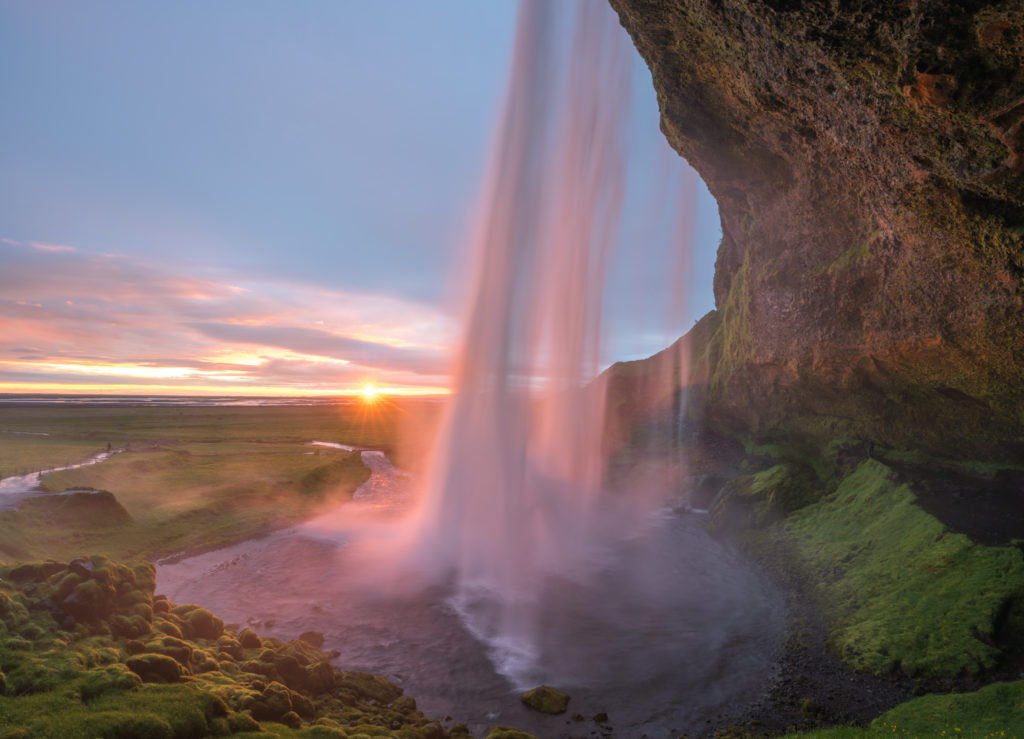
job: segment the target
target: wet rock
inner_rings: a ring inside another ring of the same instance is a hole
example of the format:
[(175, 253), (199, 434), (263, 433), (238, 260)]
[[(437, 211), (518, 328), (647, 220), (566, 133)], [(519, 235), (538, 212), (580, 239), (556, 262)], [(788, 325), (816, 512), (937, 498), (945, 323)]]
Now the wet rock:
[(300, 640), (318, 649), (322, 647), (324, 642), (324, 637), (322, 633), (315, 631), (307, 631), (302, 633), (299, 637)]
[(600, 723), (605, 723), (609, 720), (607, 712), (600, 712), (595, 714), (593, 718), (594, 721)]
[(521, 700), (524, 704), (536, 711), (551, 714), (556, 714), (566, 712), (570, 697), (565, 692), (543, 685), (522, 693)]

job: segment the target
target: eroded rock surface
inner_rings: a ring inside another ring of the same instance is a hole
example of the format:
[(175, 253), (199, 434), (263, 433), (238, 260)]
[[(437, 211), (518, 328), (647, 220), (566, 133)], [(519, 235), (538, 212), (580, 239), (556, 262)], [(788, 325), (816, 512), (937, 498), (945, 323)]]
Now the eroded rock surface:
[(851, 2), (610, 0), (652, 71), (667, 139), (701, 174), (719, 203), (724, 231), (715, 274), (716, 311), (701, 329), (712, 336), (698, 357), (695, 381), (708, 383), (710, 418), (726, 428), (750, 431), (758, 438), (802, 436), (811, 440), (850, 436), (952, 456), (1020, 459), (1024, 450), (1024, 327), (1022, 301), (1024, 206), (1024, 71), (1024, 11), (1020, 4), (910, 0), (882, 3)]

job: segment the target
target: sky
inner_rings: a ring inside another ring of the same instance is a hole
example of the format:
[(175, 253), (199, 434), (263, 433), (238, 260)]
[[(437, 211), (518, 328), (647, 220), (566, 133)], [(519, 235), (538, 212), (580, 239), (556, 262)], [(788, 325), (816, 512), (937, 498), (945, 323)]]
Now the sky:
[[(517, 5), (507, 0), (367, 3), (339, 0), (144, 3), (108, 0), (4, 0), (0, 13), (0, 393), (27, 392), (316, 395), (352, 392), (371, 382), (392, 392), (442, 392), (448, 387), (448, 360), (460, 334), (458, 310), (466, 241), (509, 71)], [(665, 166), (684, 166), (663, 142), (649, 73), (635, 57), (629, 179), (620, 250), (606, 299), (605, 362), (647, 356), (671, 342), (712, 306), (711, 275), (720, 234), (716, 205), (701, 184), (696, 195), (691, 290), (659, 283), (675, 246), (652, 225), (652, 202), (664, 197)], [(631, 258), (630, 244), (660, 237), (665, 259)]]

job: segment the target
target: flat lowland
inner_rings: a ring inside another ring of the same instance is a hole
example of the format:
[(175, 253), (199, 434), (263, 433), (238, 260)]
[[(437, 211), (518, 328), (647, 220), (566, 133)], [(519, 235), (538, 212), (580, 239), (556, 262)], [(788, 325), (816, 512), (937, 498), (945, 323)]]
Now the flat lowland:
[(42, 477), (42, 489), (53, 494), (71, 490), (102, 491), (106, 494), (41, 495), (25, 500), (16, 509), (0, 511), (0, 562), (45, 558), (66, 559), (90, 553), (112, 556), (156, 558), (178, 552), (214, 548), (296, 522), (347, 499), (369, 474), (357, 451), (310, 445), (315, 440), (385, 451), (400, 466), (415, 468), (427, 452), (427, 434), (408, 445), (399, 446), (399, 429), (429, 423), (441, 405), (430, 401), (393, 402), (384, 398), (373, 403), (341, 402), (337, 404), (244, 406), (112, 404), (33, 404), (0, 401), (0, 477), (23, 474), (81, 462), (108, 448), (124, 450), (97, 464), (52, 472)]

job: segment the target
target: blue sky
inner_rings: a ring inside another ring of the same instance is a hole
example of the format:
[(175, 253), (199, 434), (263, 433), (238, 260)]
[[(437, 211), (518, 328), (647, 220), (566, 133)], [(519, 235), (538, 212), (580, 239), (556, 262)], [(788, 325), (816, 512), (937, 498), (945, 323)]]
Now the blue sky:
[[(0, 7), (0, 259), (0, 391), (57, 389), (125, 390), (325, 392), (368, 381), (398, 386), (444, 386), (444, 357), (459, 333), (450, 297), (507, 77), (517, 7), (505, 0), (371, 3), (326, 0), (295, 3), (240, 0), (165, 3), (70, 0), (6, 0)], [(665, 264), (621, 254), (609, 298), (608, 359), (635, 358), (659, 349), (710, 307), (711, 268), (719, 236), (715, 205), (705, 190), (697, 199), (695, 283), (684, 310), (674, 308), (668, 285), (656, 285)], [(648, 221), (666, 147), (657, 128), (657, 108), (648, 73), (637, 58), (631, 180), (623, 228), (625, 245), (657, 232)]]

